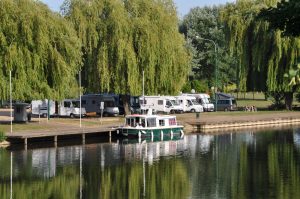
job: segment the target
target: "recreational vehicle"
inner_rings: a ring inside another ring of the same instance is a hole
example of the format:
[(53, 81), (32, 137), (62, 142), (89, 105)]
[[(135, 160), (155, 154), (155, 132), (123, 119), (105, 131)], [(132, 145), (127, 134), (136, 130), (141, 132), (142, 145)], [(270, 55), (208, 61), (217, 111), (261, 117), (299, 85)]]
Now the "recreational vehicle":
[(214, 111), (214, 104), (210, 102), (210, 96), (208, 94), (202, 93), (193, 93), (189, 94), (181, 94), (181, 96), (191, 96), (195, 97), (198, 103), (203, 106), (204, 111)]
[(184, 112), (203, 112), (203, 106), (198, 103), (196, 99), (196, 97), (191, 96), (187, 96), (181, 95), (183, 96), (178, 96), (176, 97), (180, 104), (183, 109)]
[(104, 105), (103, 110), (103, 116), (118, 116), (119, 114), (119, 109), (113, 96), (106, 94), (86, 94), (88, 95), (84, 95), (81, 97), (82, 101), (82, 107), (84, 107), (85, 108), (87, 113), (97, 112), (95, 113), (98, 115), (102, 114), (101, 113), (101, 103), (102, 101)]
[[(129, 101), (128, 101), (130, 108), (131, 113), (139, 113), (141, 112), (141, 108), (139, 102), (139, 96), (129, 96), (128, 94)], [(119, 109), (119, 113), (120, 115), (124, 115), (125, 113), (124, 107), (124, 103), (122, 99), (122, 95), (114, 94), (110, 95), (113, 96), (115, 98), (116, 104), (117, 105)]]
[(170, 113), (172, 114), (177, 113), (183, 113), (183, 109), (180, 105), (176, 98), (171, 96), (142, 96), (144, 97), (140, 97), (140, 100), (141, 108), (144, 109), (150, 108), (156, 110), (157, 112)]
[[(73, 118), (74, 117), (79, 117), (81, 112), (82, 116), (86, 116), (86, 112), (85, 108), (81, 108), (80, 112), (80, 101), (76, 99), (66, 99), (60, 102), (56, 102), (51, 100), (50, 99), (49, 104), (50, 105), (49, 110), (50, 116), (68, 116)], [(39, 115), (45, 117), (47, 117), (48, 113), (48, 101), (47, 99), (45, 100), (34, 100), (31, 102), (32, 110), (32, 114), (35, 115)]]

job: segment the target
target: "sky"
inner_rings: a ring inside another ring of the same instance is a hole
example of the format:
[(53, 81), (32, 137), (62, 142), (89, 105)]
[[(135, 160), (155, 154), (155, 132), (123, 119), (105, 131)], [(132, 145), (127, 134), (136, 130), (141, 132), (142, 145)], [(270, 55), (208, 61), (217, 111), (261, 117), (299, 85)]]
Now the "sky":
[[(199, 7), (217, 5), (221, 4), (225, 4), (228, 2), (233, 2), (236, 0), (174, 0), (175, 3), (177, 8), (179, 17), (183, 17), (185, 15), (189, 12), (191, 8), (199, 6)], [(59, 11), (59, 9), (63, 1), (64, 0), (40, 0), (45, 3), (49, 6), (49, 8), (55, 11)]]

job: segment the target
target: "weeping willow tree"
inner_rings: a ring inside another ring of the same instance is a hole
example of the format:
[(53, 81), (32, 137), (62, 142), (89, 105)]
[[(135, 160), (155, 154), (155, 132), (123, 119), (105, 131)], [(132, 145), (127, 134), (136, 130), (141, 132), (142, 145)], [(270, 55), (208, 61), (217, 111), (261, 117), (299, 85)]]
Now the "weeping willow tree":
[(81, 65), (81, 61), (80, 40), (77, 38), (76, 33), (70, 24), (61, 16), (50, 11), (47, 6), (39, 2), (31, 0), (1, 0), (0, 3), (0, 99), (9, 99), (9, 71), (12, 71), (12, 75), (13, 99), (23, 100), (51, 98), (52, 99), (62, 99), (66, 97), (72, 97), (76, 95), (76, 76)]
[(280, 92), (285, 93), (286, 99), (286, 104), (289, 109), (291, 108), (292, 94), (295, 90), (295, 88), (289, 84), (289, 79), (284, 78), (284, 74), (294, 67), (300, 54), (300, 39), (293, 37), (282, 37), (280, 30), (270, 30), (268, 22), (256, 19), (261, 9), (269, 7), (276, 4), (277, 0), (239, 0), (234, 4), (227, 4), (221, 12), (221, 17), (227, 29), (227, 36), (229, 40), (229, 45), (230, 53), (238, 56), (239, 62), (237, 69), (240, 90), (264, 91), (273, 92)]
[(183, 37), (178, 31), (178, 20), (175, 7), (171, 0), (95, 0), (86, 1), (84, 0), (66, 0), (62, 7), (62, 13), (74, 26), (78, 36), (81, 40), (82, 44), (83, 63), (82, 80), (87, 92), (112, 92), (121, 94), (142, 95), (142, 71), (145, 71), (145, 94), (173, 94), (179, 92), (190, 70), (189, 66), (190, 56), (185, 46), (185, 42)]

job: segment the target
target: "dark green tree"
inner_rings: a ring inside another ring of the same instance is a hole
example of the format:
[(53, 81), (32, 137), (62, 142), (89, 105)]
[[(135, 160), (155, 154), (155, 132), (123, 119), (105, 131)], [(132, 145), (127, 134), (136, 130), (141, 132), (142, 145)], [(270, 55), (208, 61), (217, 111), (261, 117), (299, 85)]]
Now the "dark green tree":
[(191, 10), (184, 18), (181, 24), (180, 28), (181, 32), (185, 34), (186, 37), (193, 49), (194, 54), (193, 58), (192, 67), (193, 74), (190, 79), (202, 80), (208, 83), (207, 87), (209, 88), (215, 85), (215, 59), (216, 55), (215, 51), (215, 47), (213, 43), (207, 39), (211, 40), (215, 42), (217, 46), (217, 52), (218, 82), (218, 86), (220, 89), (224, 85), (230, 83), (235, 83), (236, 78), (235, 71), (235, 57), (229, 55), (225, 40), (225, 36), (224, 27), (220, 20), (219, 15), (220, 9), (223, 7), (203, 7), (205, 8), (196, 7)]
[(0, 99), (9, 99), (9, 71), (12, 71), (13, 93), (13, 99), (23, 100), (51, 98), (52, 99), (62, 99), (68, 97), (75, 97), (78, 92), (76, 77), (81, 65), (81, 58), (80, 43), (72, 26), (64, 18), (57, 14), (50, 11), (48, 7), (38, 1), (28, 0), (1, 0), (0, 3)]
[(284, 74), (294, 67), (299, 56), (299, 49), (300, 45), (299, 38), (289, 38), (291, 37), (282, 38), (279, 30), (273, 31), (269, 31), (269, 23), (261, 20), (257, 20), (257, 16), (260, 12), (261, 9), (274, 5), (278, 1), (274, 0), (265, 0), (261, 1), (253, 0), (240, 0), (233, 4), (228, 4), (221, 12), (221, 17), (227, 30), (227, 37), (229, 41), (229, 49), (231, 53), (238, 56), (238, 67), (237, 69), (240, 88), (247, 90), (252, 90), (270, 92), (284, 92), (287, 109), (291, 109), (293, 93), (295, 91), (295, 87), (291, 86), (288, 79), (284, 77)]
[(286, 37), (287, 36), (291, 36), (296, 37), (300, 36), (300, 1), (298, 0), (281, 0), (281, 2), (278, 2), (276, 6), (274, 6), (267, 8), (262, 9), (259, 14), (259, 18), (261, 18), (267, 20), (270, 24), (270, 28), (276, 29), (280, 29)]

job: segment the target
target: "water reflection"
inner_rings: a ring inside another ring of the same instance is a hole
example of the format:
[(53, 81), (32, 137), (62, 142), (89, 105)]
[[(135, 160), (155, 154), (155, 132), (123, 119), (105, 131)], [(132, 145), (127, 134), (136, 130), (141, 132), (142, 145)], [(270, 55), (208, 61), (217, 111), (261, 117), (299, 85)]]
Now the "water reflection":
[(9, 152), (0, 148), (0, 190), (1, 198), (181, 198), (296, 198), (300, 198), (300, 180), (299, 129), (280, 131), (271, 131), (256, 133), (248, 132), (219, 135), (192, 135), (168, 141), (130, 140), (120, 140), (115, 143), (91, 144), (83, 146), (37, 149), (25, 151), (17, 151)]

